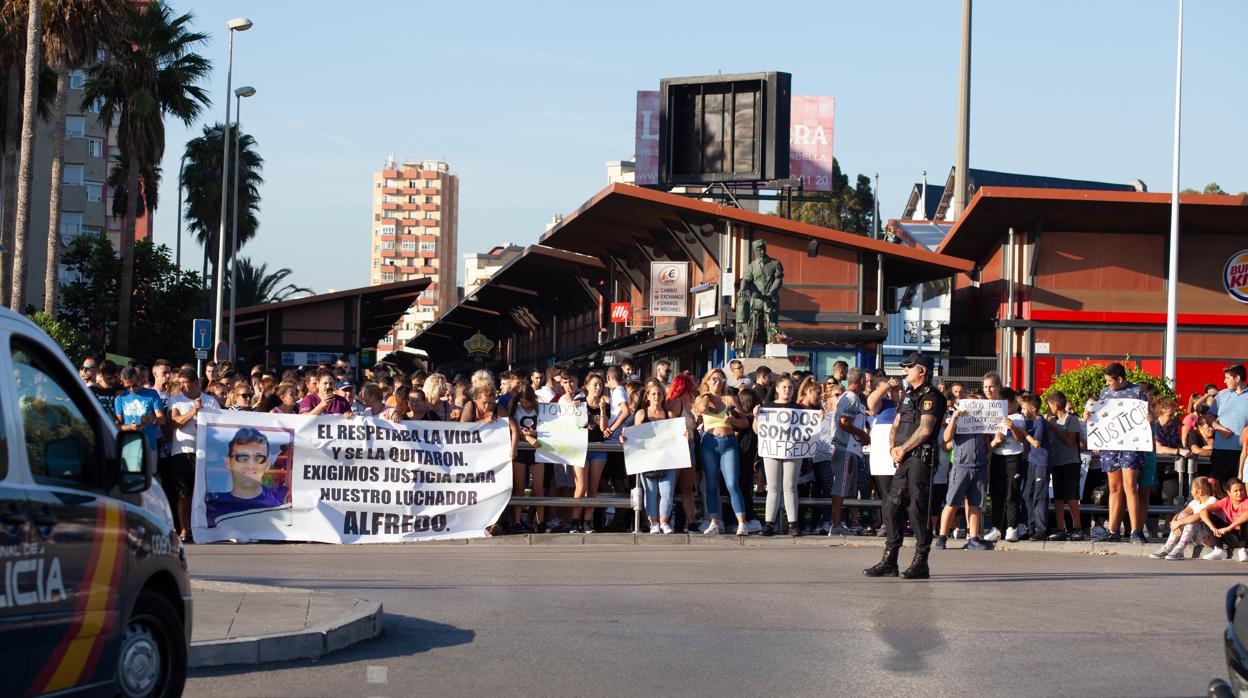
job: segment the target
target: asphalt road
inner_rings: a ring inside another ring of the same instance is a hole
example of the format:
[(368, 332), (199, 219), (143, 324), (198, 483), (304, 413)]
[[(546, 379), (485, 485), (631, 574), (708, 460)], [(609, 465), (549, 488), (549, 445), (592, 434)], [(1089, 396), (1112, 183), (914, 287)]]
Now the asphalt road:
[(314, 661), (195, 671), (187, 686), (189, 696), (746, 695), (1199, 696), (1211, 678), (1224, 674), (1220, 644), (1225, 589), (1248, 576), (1248, 564), (1051, 553), (935, 551), (933, 580), (868, 580), (860, 570), (878, 559), (879, 549), (772, 546), (757, 547), (655, 546), (361, 546), (253, 545), (191, 547), (191, 573), (200, 578), (330, 590), (384, 602), (386, 631), (380, 638)]

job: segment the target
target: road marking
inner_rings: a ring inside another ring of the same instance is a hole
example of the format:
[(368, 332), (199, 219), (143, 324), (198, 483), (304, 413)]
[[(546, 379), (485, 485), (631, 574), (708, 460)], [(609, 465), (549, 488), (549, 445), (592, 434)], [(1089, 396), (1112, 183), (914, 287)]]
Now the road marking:
[(366, 681), (370, 684), (386, 684), (388, 681), (387, 672), (387, 667), (378, 665), (370, 665), (366, 667)]

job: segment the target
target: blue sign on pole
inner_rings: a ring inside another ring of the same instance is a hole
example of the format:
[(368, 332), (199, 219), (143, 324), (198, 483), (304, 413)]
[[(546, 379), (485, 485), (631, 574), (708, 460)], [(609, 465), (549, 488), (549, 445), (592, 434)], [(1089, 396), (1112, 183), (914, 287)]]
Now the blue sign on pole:
[(193, 349), (206, 351), (210, 349), (212, 345), (212, 320), (208, 319), (193, 319)]

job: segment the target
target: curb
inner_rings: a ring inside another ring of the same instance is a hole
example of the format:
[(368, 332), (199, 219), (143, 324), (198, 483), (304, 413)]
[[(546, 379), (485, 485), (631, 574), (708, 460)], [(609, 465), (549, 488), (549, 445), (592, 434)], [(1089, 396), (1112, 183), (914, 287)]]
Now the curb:
[(380, 635), (383, 629), (383, 608), (381, 603), (356, 599), (351, 611), (332, 622), (310, 627), (300, 631), (222, 640), (202, 641), (191, 644), (187, 666), (194, 668), (287, 661), (299, 659), (314, 659), (365, 640), (372, 639)]
[[(683, 545), (763, 548), (768, 547), (827, 547), (882, 548), (886, 539), (873, 536), (849, 536), (805, 535), (794, 538), (779, 534), (772, 538), (764, 538), (757, 534), (743, 537), (727, 534), (712, 536), (683, 533), (662, 535), (643, 533), (594, 533), (590, 534), (528, 534), (442, 541), (411, 541), (403, 545), (425, 545), (433, 543), (479, 546), (574, 546), (587, 545), (678, 546)], [(1023, 541), (1012, 543), (1003, 540), (995, 543), (991, 552), (1038, 552), (1107, 555), (1111, 554), (1132, 557), (1146, 557), (1162, 542), (1158, 539), (1145, 544), (1125, 542), (1110, 543), (1094, 541)], [(965, 541), (949, 539), (949, 550), (958, 550)], [(1195, 546), (1187, 546), (1188, 557), (1192, 557), (1194, 552), (1203, 552)], [(914, 547), (913, 537), (907, 537), (903, 542), (903, 547)]]

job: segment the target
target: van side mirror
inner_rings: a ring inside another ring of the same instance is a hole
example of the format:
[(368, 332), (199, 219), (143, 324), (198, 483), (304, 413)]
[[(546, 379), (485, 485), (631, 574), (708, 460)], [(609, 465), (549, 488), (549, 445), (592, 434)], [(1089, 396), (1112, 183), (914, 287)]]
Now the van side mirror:
[(148, 490), (152, 483), (152, 478), (147, 468), (147, 442), (142, 432), (121, 432), (118, 436), (118, 446), (120, 475), (119, 480), (119, 490), (125, 494), (137, 494)]

